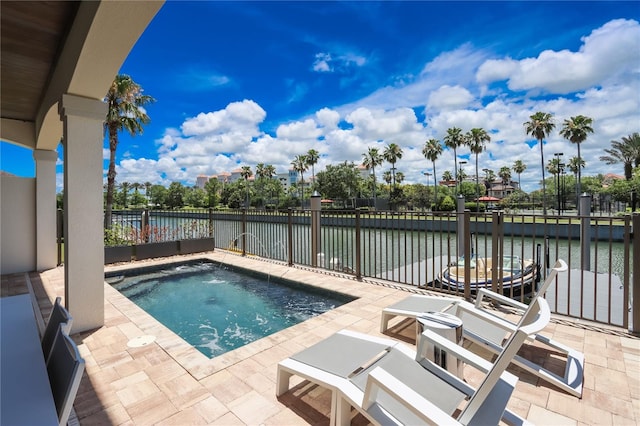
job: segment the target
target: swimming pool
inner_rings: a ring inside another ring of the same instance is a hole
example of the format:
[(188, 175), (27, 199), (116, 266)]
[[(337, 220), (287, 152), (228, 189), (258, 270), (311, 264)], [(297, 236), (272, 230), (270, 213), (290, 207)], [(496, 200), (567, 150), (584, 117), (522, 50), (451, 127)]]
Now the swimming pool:
[(350, 302), (353, 297), (292, 282), (276, 280), (272, 277), (261, 278), (253, 274), (241, 273), (211, 262), (165, 265), (161, 267), (145, 268), (106, 274), (106, 279), (113, 287), (201, 352), (211, 358), (242, 346)]

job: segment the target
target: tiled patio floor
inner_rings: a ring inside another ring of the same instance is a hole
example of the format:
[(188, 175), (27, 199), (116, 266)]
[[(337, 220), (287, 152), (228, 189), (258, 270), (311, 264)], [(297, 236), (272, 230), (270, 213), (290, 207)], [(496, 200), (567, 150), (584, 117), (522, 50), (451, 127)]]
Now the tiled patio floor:
[[(407, 296), (407, 292), (398, 287), (355, 281), (344, 277), (276, 264), (217, 251), (191, 258), (207, 258), (246, 268), (266, 271), (271, 275), (339, 291), (359, 297), (356, 301), (221, 356), (209, 359), (183, 341), (105, 283), (105, 325), (99, 329), (73, 336), (86, 360), (86, 371), (74, 406), (81, 424), (189, 425), (193, 424), (272, 425), (329, 424), (330, 392), (294, 377), (292, 391), (279, 398), (275, 396), (276, 366), (279, 361), (344, 328), (379, 336), (380, 313), (383, 308)], [(520, 379), (509, 405), (511, 409), (535, 424), (544, 425), (568, 425), (599, 424), (632, 425), (640, 422), (640, 340), (620, 330), (603, 328), (564, 320), (553, 320), (544, 333), (585, 353), (585, 377), (583, 399), (578, 399), (539, 381), (533, 376), (514, 370)], [(3, 277), (2, 296), (21, 293), (32, 287), (45, 318), (56, 295), (64, 296), (64, 276), (62, 267), (42, 273), (23, 274)], [(392, 328), (391, 335), (413, 345), (414, 324), (405, 320)], [(140, 347), (131, 347), (139, 336), (154, 336), (154, 342)], [(363, 418), (357, 417), (354, 423), (363, 423)]]

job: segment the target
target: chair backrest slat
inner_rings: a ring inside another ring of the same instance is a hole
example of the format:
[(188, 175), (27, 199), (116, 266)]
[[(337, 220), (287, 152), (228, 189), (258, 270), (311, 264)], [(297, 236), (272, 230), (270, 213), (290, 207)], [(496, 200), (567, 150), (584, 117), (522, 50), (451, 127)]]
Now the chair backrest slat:
[(66, 425), (78, 390), (84, 369), (85, 363), (80, 355), (76, 344), (63, 330), (63, 325), (59, 325), (52, 346), (47, 364), (47, 370), (60, 425)]
[(72, 318), (69, 312), (62, 306), (60, 297), (57, 297), (52, 308), (46, 327), (41, 340), (41, 343), (45, 361), (48, 360), (56, 335), (59, 326), (62, 326), (63, 331), (67, 334), (70, 334), (72, 323)]

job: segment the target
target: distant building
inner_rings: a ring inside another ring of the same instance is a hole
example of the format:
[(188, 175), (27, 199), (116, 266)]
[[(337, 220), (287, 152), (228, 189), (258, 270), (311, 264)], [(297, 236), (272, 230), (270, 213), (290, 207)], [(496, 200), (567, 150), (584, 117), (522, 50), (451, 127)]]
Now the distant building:
[(367, 180), (371, 174), (372, 173), (371, 170), (367, 169), (364, 165), (360, 164), (358, 165), (356, 165), (356, 167), (360, 174), (360, 177), (365, 180)]
[(196, 187), (203, 189), (204, 189), (207, 182), (209, 181), (210, 177), (205, 175), (198, 175), (196, 179)]
[(626, 178), (623, 176), (611, 173), (610, 173), (603, 175), (603, 180), (602, 184), (604, 188), (605, 188), (611, 185), (614, 181), (619, 180), (623, 180)]
[(491, 197), (496, 197), (494, 198), (502, 199), (512, 194), (516, 189), (512, 184), (505, 185), (501, 182), (493, 182), (488, 190), (487, 195)]
[(214, 178), (220, 182), (220, 183), (225, 184), (230, 182), (231, 173), (227, 172), (221, 172), (216, 175), (213, 175), (212, 178)]

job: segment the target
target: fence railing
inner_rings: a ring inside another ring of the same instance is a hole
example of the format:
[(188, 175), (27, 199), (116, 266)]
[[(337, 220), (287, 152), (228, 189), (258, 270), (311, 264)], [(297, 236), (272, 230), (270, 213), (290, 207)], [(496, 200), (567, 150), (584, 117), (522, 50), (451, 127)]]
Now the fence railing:
[(212, 237), (213, 229), (211, 211), (202, 209), (191, 211), (160, 211), (146, 209), (142, 210), (118, 210), (112, 212), (112, 227), (107, 233), (105, 244), (110, 245), (130, 245), (157, 242), (161, 242)]
[[(485, 286), (524, 301), (557, 258), (565, 259), (570, 271), (549, 288), (546, 296), (553, 312), (573, 317), (640, 330), (640, 307), (629, 311), (633, 299), (640, 306), (640, 294), (639, 272), (640, 235), (632, 233), (640, 226), (640, 215), (618, 217), (570, 216), (544, 216), (529, 214), (473, 213), (460, 208), (458, 212), (442, 213), (341, 210), (322, 210), (314, 217), (314, 210), (264, 211), (251, 210), (217, 211), (212, 210), (182, 211), (114, 211), (112, 232), (127, 244), (135, 244), (194, 238), (214, 237), (216, 247), (284, 262), (352, 274), (356, 279), (379, 279), (471, 298), (474, 289)], [(524, 269), (530, 263), (534, 264), (533, 272), (522, 277), (519, 286), (509, 279), (519, 269), (511, 265), (517, 263)], [(458, 267), (460, 276), (455, 285), (445, 277)]]

